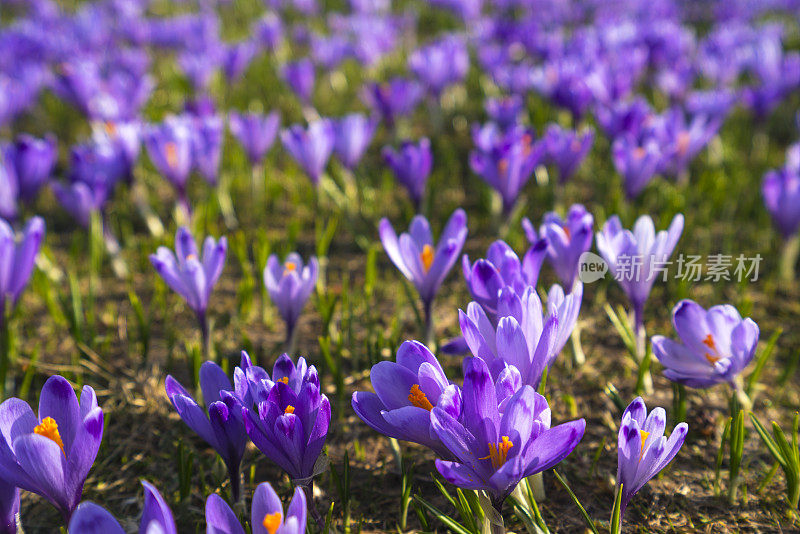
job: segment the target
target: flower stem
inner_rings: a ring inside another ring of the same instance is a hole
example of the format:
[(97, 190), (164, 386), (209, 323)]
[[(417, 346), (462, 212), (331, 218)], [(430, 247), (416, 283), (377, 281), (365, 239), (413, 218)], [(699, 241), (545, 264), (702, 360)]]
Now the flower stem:
[(324, 532), (325, 528), (325, 524), (314, 502), (313, 489), (313, 479), (306, 485), (302, 486), (304, 492), (306, 496), (308, 510), (318, 527), (320, 532)]
[(640, 378), (637, 382), (637, 389), (647, 394), (651, 394), (653, 391), (652, 377), (649, 369), (650, 361), (647, 354), (646, 339), (646, 332), (644, 324), (644, 308), (643, 304), (634, 304), (634, 330), (636, 345), (636, 359), (640, 366), (639, 373)]
[(782, 247), (780, 263), (780, 278), (784, 281), (793, 281), (795, 278), (795, 267), (800, 249), (800, 236), (796, 235), (785, 240)]
[(622, 502), (622, 496), (623, 484), (620, 483), (617, 487), (610, 523), (609, 534), (620, 534), (621, 530), (622, 518), (624, 514), (625, 505)]
[(433, 326), (433, 319), (432, 315), (433, 301), (426, 301), (423, 303), (424, 313), (424, 327), (423, 338), (426, 344), (431, 350), (435, 350), (436, 342)]

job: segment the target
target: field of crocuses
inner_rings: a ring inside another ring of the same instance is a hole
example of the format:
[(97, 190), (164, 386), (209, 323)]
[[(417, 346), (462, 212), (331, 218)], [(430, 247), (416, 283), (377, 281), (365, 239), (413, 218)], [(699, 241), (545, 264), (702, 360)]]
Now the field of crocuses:
[(578, 532), (800, 532), (800, 332), (800, 288), (796, 273), (800, 241), (800, 0), (0, 0), (0, 533), (253, 533), (452, 532), (458, 534)]

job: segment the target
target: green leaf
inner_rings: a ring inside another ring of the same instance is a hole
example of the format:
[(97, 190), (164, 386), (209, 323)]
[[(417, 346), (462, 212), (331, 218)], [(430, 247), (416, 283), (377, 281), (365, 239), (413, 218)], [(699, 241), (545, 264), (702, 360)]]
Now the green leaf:
[[(598, 530), (595, 526), (593, 521), (566, 481), (555, 469), (553, 472), (560, 483), (568, 493), (573, 502), (578, 508), (587, 526), (594, 534), (598, 534)], [(621, 491), (617, 498), (617, 500), (621, 499)], [(618, 505), (615, 502), (615, 507)]]
[(478, 532), (470, 531), (454, 519), (445, 514), (433, 506), (417, 495), (414, 495), (414, 499), (433, 514), (439, 521), (456, 534), (479, 534)]

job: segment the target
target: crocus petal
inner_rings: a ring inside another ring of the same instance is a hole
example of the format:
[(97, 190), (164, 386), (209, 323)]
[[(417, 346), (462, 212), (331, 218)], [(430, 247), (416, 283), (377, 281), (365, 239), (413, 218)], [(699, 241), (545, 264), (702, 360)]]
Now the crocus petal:
[(214, 493), (209, 496), (206, 502), (205, 512), (206, 524), (206, 534), (244, 534), (244, 530), (241, 525), (236, 515), (222, 498), (218, 494)]
[(91, 502), (83, 502), (77, 507), (72, 516), (69, 523), (69, 532), (79, 534), (125, 534), (124, 530), (119, 523), (108, 511), (96, 504)]

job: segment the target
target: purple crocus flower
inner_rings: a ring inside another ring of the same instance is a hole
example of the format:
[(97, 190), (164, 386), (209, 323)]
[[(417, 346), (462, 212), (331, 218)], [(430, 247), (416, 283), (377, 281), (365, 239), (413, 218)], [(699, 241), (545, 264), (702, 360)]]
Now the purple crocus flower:
[(258, 50), (255, 42), (248, 40), (240, 42), (226, 45), (223, 51), (222, 58), (222, 70), (229, 82), (235, 82), (243, 75), (254, 58)]
[(655, 134), (664, 148), (664, 156), (659, 171), (674, 176), (681, 176), (685, 174), (690, 163), (707, 144), (716, 133), (721, 124), (721, 120), (717, 118), (713, 119), (702, 115), (696, 116), (687, 121), (683, 111), (679, 109), (673, 109), (660, 118), (654, 126)]
[(389, 437), (421, 444), (431, 449), (443, 458), (455, 458), (431, 429), (430, 411), (437, 405), (457, 418), (461, 412), (461, 390), (455, 385), (450, 383), (437, 359), (424, 344), (417, 341), (405, 341), (398, 349), (396, 362), (382, 361), (373, 366), (370, 372), (370, 379), (375, 393), (359, 391), (353, 394), (351, 404), (355, 412), (365, 423), (376, 431)]
[[(238, 374), (248, 379), (248, 389), (254, 405), (244, 405), (242, 409), (247, 434), (258, 449), (268, 458), (287, 472), (295, 485), (310, 489), (315, 475), (315, 465), (325, 443), (331, 419), (331, 408), (328, 398), (321, 392), (318, 374), (314, 366), (306, 367), (305, 361), (300, 357), (296, 368), (285, 353), (276, 363), (271, 379), (261, 370), (241, 370)], [(302, 369), (306, 371), (301, 375), (298, 371)], [(237, 385), (237, 390), (241, 389), (242, 385)]]
[[(795, 234), (800, 226), (800, 168), (793, 168), (789, 161), (783, 169), (769, 171), (765, 176), (762, 185), (762, 192), (764, 203), (774, 222), (784, 239), (788, 239)], [(800, 154), (800, 143), (796, 151)]]
[(637, 330), (642, 329), (644, 307), (655, 280), (671, 255), (683, 230), (684, 218), (682, 214), (677, 214), (673, 219), (668, 229), (656, 233), (652, 219), (646, 215), (641, 216), (636, 222), (632, 231), (623, 229), (618, 215), (607, 220), (601, 231), (596, 233), (596, 239), (598, 251), (608, 264), (610, 270), (630, 300), (634, 311)]
[(759, 329), (756, 323), (749, 318), (742, 319), (737, 310), (731, 305), (718, 305), (706, 310), (693, 301), (686, 299), (678, 303), (673, 310), (673, 325), (681, 342), (676, 342), (663, 336), (652, 336), (653, 353), (665, 367), (664, 375), (671, 380), (695, 388), (706, 388), (721, 382), (727, 382), (737, 390), (735, 379), (754, 357), (759, 337)]
[(502, 289), (509, 286), (518, 294), (522, 294), (528, 286), (536, 287), (541, 267), (546, 255), (548, 245), (546, 240), (540, 240), (532, 246), (525, 255), (522, 261), (508, 244), (501, 240), (496, 240), (488, 249), (486, 258), (478, 259), (474, 264), (470, 264), (469, 257), (465, 254), (462, 258), (462, 268), (467, 285), (472, 297), (483, 309), (493, 322), (496, 320), (499, 307), (498, 300)]
[(20, 502), (19, 489), (15, 486), (0, 478), (0, 533), (5, 534), (15, 534), (18, 532), (17, 525), (17, 520), (20, 508)]
[(392, 127), (398, 117), (407, 115), (413, 112), (423, 95), (422, 87), (415, 81), (404, 78), (398, 77), (382, 83), (373, 82), (366, 85), (364, 93), (365, 99), (374, 112), (378, 113), (387, 126)]
[(632, 199), (638, 196), (658, 171), (662, 164), (663, 155), (658, 141), (651, 136), (639, 141), (632, 135), (624, 135), (614, 140), (612, 147), (612, 159), (617, 172), (622, 176), (625, 192), (628, 199)]
[(268, 10), (257, 22), (254, 23), (252, 33), (256, 37), (263, 47), (271, 51), (276, 49), (283, 39), (284, 33), (283, 22), (278, 14)]
[(315, 79), (315, 70), (313, 62), (310, 58), (303, 58), (296, 61), (286, 63), (281, 69), (281, 76), (285, 82), (300, 100), (304, 104), (309, 104), (313, 95)]
[(41, 246), (45, 232), (45, 222), (39, 217), (33, 217), (26, 224), (21, 234), (17, 236), (9, 224), (0, 218), (0, 327), (5, 321), (7, 312), (14, 308), (31, 277), (34, 268), (35, 260)]
[(594, 130), (586, 128), (579, 132), (563, 128), (556, 124), (552, 124), (548, 127), (542, 140), (548, 160), (558, 168), (560, 182), (564, 183), (575, 173), (591, 149), (594, 139)]
[(56, 139), (53, 135), (49, 135), (42, 139), (38, 139), (26, 134), (17, 137), (4, 152), (4, 156), (9, 159), (14, 168), (17, 181), (19, 198), (24, 201), (32, 201), (50, 177), (58, 156)]
[(241, 114), (234, 112), (229, 112), (229, 127), (231, 132), (241, 144), (252, 166), (260, 165), (276, 138), (280, 125), (280, 113), (275, 111), (265, 115), (255, 113)]
[(192, 118), (193, 126), (191, 144), (193, 166), (209, 184), (216, 185), (218, 179), (222, 153), (222, 147), (224, 135), (224, 123), (221, 117), (215, 114), (196, 116)]
[[(139, 532), (143, 534), (177, 534), (177, 528), (171, 510), (162, 496), (154, 486), (146, 481), (142, 481), (145, 497)], [(77, 534), (124, 534), (125, 531), (117, 520), (106, 510), (93, 502), (85, 501), (80, 504), (75, 511), (69, 523), (69, 532)]]
[(227, 239), (223, 236), (217, 242), (210, 236), (205, 239), (201, 256), (196, 243), (187, 227), (179, 227), (175, 237), (175, 253), (165, 247), (159, 247), (155, 254), (150, 255), (151, 263), (167, 285), (180, 295), (195, 313), (199, 321), (204, 341), (208, 341), (208, 327), (206, 313), (210, 296), (224, 268), (227, 250)]
[(169, 116), (160, 124), (151, 126), (144, 131), (144, 143), (152, 161), (158, 172), (174, 186), (178, 194), (179, 200), (188, 213), (191, 212), (186, 194), (186, 186), (192, 167), (192, 126), (186, 117)]
[(335, 134), (334, 150), (344, 166), (351, 170), (355, 168), (372, 140), (377, 126), (377, 119), (369, 118), (362, 114), (352, 113), (334, 122)]
[(468, 234), (466, 213), (461, 209), (457, 209), (451, 216), (442, 233), (437, 246), (434, 242), (429, 223), (424, 216), (418, 215), (413, 218), (408, 233), (402, 233), (399, 239), (388, 219), (384, 218), (380, 221), (379, 230), (381, 241), (390, 259), (406, 278), (414, 284), (423, 302), (426, 318), (429, 324), (432, 303), (439, 288), (457, 260)]
[(335, 130), (332, 121), (328, 119), (320, 119), (310, 123), (307, 129), (297, 124), (281, 132), (280, 137), (285, 148), (306, 173), (314, 185), (318, 185), (320, 179), (326, 167), (334, 146)]
[(264, 282), (271, 299), (277, 308), (286, 324), (286, 337), (287, 343), (290, 347), (294, 339), (295, 328), (302, 311), (316, 285), (319, 269), (317, 258), (312, 256), (306, 266), (301, 256), (294, 252), (287, 255), (282, 263), (276, 254), (272, 254), (268, 259), (264, 272)]
[(511, 213), (521, 191), (545, 155), (545, 146), (541, 141), (533, 142), (533, 132), (519, 127), (506, 132), (501, 132), (497, 125), (489, 122), (486, 126), (473, 128), (473, 139), (477, 149), (471, 152), (469, 161), (471, 169), (500, 194), (503, 205), (503, 212), (507, 215)]
[(0, 146), (0, 217), (12, 220), (16, 218), (18, 213), (18, 204), (19, 190), (16, 173), (13, 164), (5, 154), (9, 148)]
[(205, 361), (199, 371), (200, 385), (208, 415), (180, 383), (171, 376), (167, 376), (165, 384), (166, 393), (174, 407), (185, 423), (218, 453), (227, 467), (231, 483), (231, 493), (234, 501), (238, 501), (240, 494), (240, 478), (239, 469), (247, 441), (241, 410), (230, 380), (222, 369), (215, 362)]
[(78, 181), (67, 185), (59, 183), (52, 183), (52, 190), (59, 203), (75, 220), (78, 224), (85, 228), (89, 227), (92, 214), (102, 212), (109, 198), (109, 189), (100, 183), (91, 185)]
[(648, 414), (646, 406), (641, 397), (636, 397), (623, 413), (618, 436), (618, 461), (617, 484), (622, 485), (621, 514), (623, 514), (632, 497), (651, 479), (667, 466), (683, 445), (689, 426), (684, 422), (678, 423), (668, 438), (664, 434), (666, 426), (666, 411), (658, 406)]
[(407, 189), (416, 209), (419, 210), (425, 190), (426, 183), (432, 168), (433, 161), (429, 138), (423, 138), (417, 143), (405, 140), (397, 151), (389, 147), (384, 147), (382, 153), (384, 160), (392, 170), (396, 179)]
[(545, 398), (534, 391), (532, 387), (525, 385), (507, 398), (498, 394), (486, 363), (481, 358), (471, 357), (464, 360), (464, 385), (462, 391), (462, 412), (459, 417), (439, 406), (432, 408), (430, 419), (433, 431), (456, 459), (455, 461), (436, 459), (436, 468), (448, 482), (465, 489), (484, 490), (489, 494), (495, 508), (500, 511), (503, 502), (523, 478), (550, 469), (567, 457), (582, 439), (586, 422), (581, 419), (562, 424), (551, 428), (550, 410)]
[(546, 314), (535, 288), (530, 286), (519, 296), (510, 286), (501, 290), (498, 300), (498, 322), (496, 328), (492, 323), (481, 306), (475, 302), (469, 303), (466, 314), (459, 309), (459, 320), (463, 336), (472, 353), (486, 362), (496, 380), (504, 381), (513, 377), (517, 383), (526, 384), (538, 389), (544, 370), (550, 367), (568, 340), (577, 320), (581, 305), (583, 289), (579, 282), (570, 294), (565, 296), (562, 288), (554, 284), (548, 295)]
[(594, 219), (582, 204), (574, 204), (569, 209), (566, 219), (562, 219), (556, 212), (550, 212), (545, 215), (538, 236), (530, 220), (525, 218), (522, 223), (527, 237), (531, 244), (535, 244), (541, 239), (546, 239), (548, 244), (547, 253), (548, 259), (562, 283), (568, 289), (572, 287), (577, 277), (581, 255), (592, 247)]
[[(282, 503), (270, 483), (264, 482), (256, 486), (251, 507), (251, 524), (252, 534), (303, 534), (306, 529), (307, 506), (305, 494), (301, 488), (295, 488), (294, 494), (285, 516)], [(206, 534), (245, 534), (245, 530), (241, 525), (237, 516), (227, 503), (218, 494), (214, 493), (207, 498), (205, 511), (206, 523)]]
[(85, 480), (94, 461), (102, 439), (104, 418), (102, 409), (98, 405), (94, 390), (88, 385), (83, 387), (79, 403), (72, 385), (63, 377), (55, 375), (48, 379), (41, 390), (37, 416), (26, 402), (17, 398), (11, 398), (0, 404), (0, 450), (0, 478), (17, 487), (40, 495), (56, 507), (62, 515), (66, 525), (80, 500)]
[(466, 75), (469, 68), (469, 54), (463, 39), (456, 35), (449, 35), (416, 50), (411, 54), (408, 60), (409, 68), (426, 87), (430, 93), (437, 96), (441, 94), (445, 88), (462, 80)]
[(485, 109), (491, 121), (495, 123), (503, 130), (508, 129), (518, 124), (519, 117), (523, 110), (524, 106), (522, 98), (518, 95), (512, 95), (500, 98), (490, 98), (485, 101)]
[(638, 97), (629, 101), (618, 101), (608, 105), (599, 105), (596, 110), (596, 118), (599, 124), (608, 137), (614, 139), (625, 134), (637, 135), (648, 120), (652, 116), (653, 112), (647, 100), (642, 97)]

